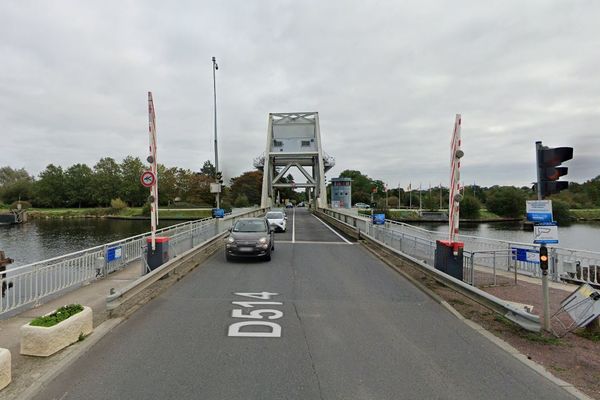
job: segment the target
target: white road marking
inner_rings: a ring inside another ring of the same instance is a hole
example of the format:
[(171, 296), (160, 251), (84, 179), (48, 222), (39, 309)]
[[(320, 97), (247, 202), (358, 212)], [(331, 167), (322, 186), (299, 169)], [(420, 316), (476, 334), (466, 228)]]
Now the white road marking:
[(293, 209), (292, 232), (292, 243), (295, 243), (295, 206)]
[(328, 225), (323, 221), (319, 218), (317, 217), (313, 214), (312, 216), (322, 223), (324, 225), (335, 234), (347, 243), (349, 244), (353, 244), (345, 238)]
[(353, 243), (338, 242), (320, 241), (297, 241), (293, 242), (289, 240), (276, 240), (277, 245), (278, 244), (321, 244), (348, 245), (353, 245)]

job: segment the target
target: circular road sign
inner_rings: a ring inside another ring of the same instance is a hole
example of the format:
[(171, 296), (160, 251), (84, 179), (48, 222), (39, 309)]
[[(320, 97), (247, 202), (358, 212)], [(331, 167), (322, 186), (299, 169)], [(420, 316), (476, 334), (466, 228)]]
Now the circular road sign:
[(154, 185), (156, 181), (155, 174), (151, 171), (144, 171), (141, 175), (140, 179), (143, 186), (148, 187), (150, 187)]

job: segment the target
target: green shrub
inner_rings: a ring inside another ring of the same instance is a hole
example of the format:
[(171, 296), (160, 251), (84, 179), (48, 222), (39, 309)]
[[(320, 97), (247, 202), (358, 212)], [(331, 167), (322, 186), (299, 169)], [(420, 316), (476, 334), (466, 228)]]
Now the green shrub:
[(83, 307), (79, 304), (71, 304), (62, 307), (55, 311), (54, 313), (36, 318), (30, 322), (30, 325), (34, 326), (49, 327), (53, 326), (65, 320), (71, 316), (83, 311)]
[(490, 190), (487, 196), (486, 203), (486, 208), (490, 211), (502, 217), (510, 217), (514, 218), (523, 217), (525, 212), (525, 204), (526, 198), (525, 194), (522, 190), (512, 187), (495, 187)]
[(116, 211), (118, 211), (123, 210), (127, 208), (127, 203), (120, 199), (121, 198), (111, 199), (111, 208)]
[(553, 200), (552, 203), (553, 219), (560, 225), (567, 225), (575, 219), (569, 208), (569, 203), (559, 200)]
[(248, 199), (246, 195), (245, 194), (241, 194), (235, 199), (234, 203), (235, 207), (248, 207), (250, 204)]
[(142, 216), (150, 216), (151, 208), (151, 207), (150, 203), (145, 203), (142, 208), (141, 213)]
[(480, 217), (481, 205), (478, 199), (472, 196), (465, 196), (460, 203), (460, 217), (466, 219), (479, 219)]

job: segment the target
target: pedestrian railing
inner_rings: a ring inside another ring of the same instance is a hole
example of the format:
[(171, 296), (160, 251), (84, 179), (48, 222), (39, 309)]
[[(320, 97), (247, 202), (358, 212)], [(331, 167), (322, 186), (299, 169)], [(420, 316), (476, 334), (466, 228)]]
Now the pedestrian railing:
[[(468, 260), (464, 265), (474, 263), (473, 273), (469, 272), (474, 278), (477, 268), (487, 268), (492, 275), (492, 282), (497, 279), (497, 271), (516, 272), (520, 275), (525, 275), (533, 277), (541, 277), (541, 271), (535, 256), (523, 259), (520, 255), (528, 252), (534, 255), (539, 251), (539, 246), (531, 243), (524, 243), (467, 235), (460, 235), (458, 239), (464, 243), (464, 250)], [(403, 252), (432, 265), (434, 260), (436, 240), (447, 240), (447, 235), (442, 232), (431, 231), (409, 224), (390, 220), (386, 220), (384, 225), (372, 225), (370, 218), (349, 213), (339, 209), (322, 209), (321, 211), (333, 218), (352, 226)], [(564, 248), (549, 246), (550, 264), (549, 274), (554, 281), (565, 281), (600, 285), (600, 252)]]
[[(146, 242), (151, 233), (146, 233), (124, 239), (22, 266), (16, 267), (0, 273), (0, 286), (6, 287), (4, 295), (0, 297), (0, 319), (9, 317), (25, 309), (39, 305), (53, 297), (98, 279), (102, 279), (112, 273), (120, 270), (131, 263), (140, 260), (145, 252)], [(175, 257), (216, 235), (229, 229), (236, 218), (261, 215), (266, 211), (262, 209), (251, 209), (235, 215), (229, 215), (222, 219), (207, 218), (178, 224), (157, 230), (156, 235), (170, 237), (170, 257)]]

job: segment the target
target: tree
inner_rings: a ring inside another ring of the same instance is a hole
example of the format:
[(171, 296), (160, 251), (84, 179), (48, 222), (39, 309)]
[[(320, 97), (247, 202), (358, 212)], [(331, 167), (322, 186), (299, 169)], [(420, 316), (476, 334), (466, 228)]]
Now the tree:
[(65, 193), (64, 176), (62, 167), (49, 164), (44, 171), (40, 172), (39, 179), (35, 182), (34, 189), (34, 201), (37, 206), (58, 208), (56, 207), (64, 207), (67, 202), (67, 197)]
[(466, 219), (476, 219), (480, 218), (481, 203), (479, 202), (478, 198), (474, 197), (473, 195), (469, 194), (464, 197), (460, 203), (460, 217)]
[(240, 195), (244, 195), (247, 197), (249, 204), (261, 204), (263, 171), (248, 171), (237, 177), (231, 179), (231, 197), (236, 200)]
[(248, 207), (250, 204), (246, 195), (244, 194), (239, 194), (237, 198), (235, 199), (234, 206), (237, 207)]
[[(120, 180), (119, 197), (132, 206), (140, 206), (145, 203), (149, 195), (149, 189), (143, 186), (140, 181), (140, 177), (142, 173), (146, 168), (142, 162), (138, 157), (127, 156), (121, 163), (119, 167), (121, 179)], [(159, 186), (162, 177), (160, 167), (158, 173)]]
[(203, 174), (209, 176), (207, 177), (215, 178), (216, 174), (216, 169), (214, 165), (212, 164), (210, 160), (208, 160), (204, 162), (203, 166), (200, 171)]
[(0, 167), (0, 187), (12, 184), (16, 182), (25, 180), (30, 181), (34, 180), (32, 178), (24, 168), (18, 169), (14, 169), (8, 166)]
[(118, 198), (121, 184), (120, 165), (112, 158), (106, 157), (100, 159), (94, 167), (94, 173), (92, 181), (93, 187), (93, 195), (98, 205), (106, 207), (110, 206), (110, 201), (115, 198)]
[(159, 189), (159, 203), (162, 205), (168, 205), (173, 202), (177, 197), (181, 197), (181, 193), (178, 193), (177, 180), (177, 175), (178, 169), (174, 167), (172, 168), (166, 168), (164, 165), (160, 164), (158, 166), (158, 173), (159, 177), (158, 181)]
[(33, 196), (33, 181), (30, 179), (22, 179), (24, 180), (19, 180), (6, 184), (0, 188), (0, 199), (5, 203), (9, 204), (19, 200), (31, 200)]
[(509, 187), (507, 186), (501, 187), (496, 186), (490, 189), (487, 195), (486, 208), (491, 212), (503, 217), (519, 218), (523, 216), (525, 211), (525, 206), (526, 196), (523, 191), (514, 187)]
[(75, 164), (68, 168), (65, 173), (64, 179), (66, 200), (71, 205), (76, 205), (81, 209), (82, 204), (88, 206), (94, 202), (92, 194), (92, 180), (93, 172), (90, 167), (84, 164)]

